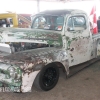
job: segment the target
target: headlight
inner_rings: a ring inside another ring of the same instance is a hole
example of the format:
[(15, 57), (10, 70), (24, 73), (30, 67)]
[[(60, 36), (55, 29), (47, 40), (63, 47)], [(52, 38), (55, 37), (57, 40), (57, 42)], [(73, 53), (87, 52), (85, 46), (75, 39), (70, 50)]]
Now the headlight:
[(9, 76), (13, 79), (15, 79), (17, 75), (16, 70), (14, 67), (9, 67), (8, 70)]
[(10, 67), (7, 69), (10, 77), (13, 79), (19, 79), (21, 77), (18, 72), (17, 68), (15, 68), (11, 66), (12, 67)]

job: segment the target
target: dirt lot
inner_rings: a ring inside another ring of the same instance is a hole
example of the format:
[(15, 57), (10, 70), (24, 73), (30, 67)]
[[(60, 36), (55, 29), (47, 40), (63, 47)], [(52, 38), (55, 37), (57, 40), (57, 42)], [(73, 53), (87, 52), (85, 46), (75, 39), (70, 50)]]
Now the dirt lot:
[(35, 91), (33, 87), (33, 92), (29, 93), (19, 94), (21, 93), (0, 93), (0, 100), (100, 100), (100, 62), (95, 62), (97, 63), (93, 64), (90, 66), (84, 69), (73, 76), (66, 80), (63, 73), (61, 72), (60, 78), (58, 83), (56, 87), (50, 91), (47, 92)]

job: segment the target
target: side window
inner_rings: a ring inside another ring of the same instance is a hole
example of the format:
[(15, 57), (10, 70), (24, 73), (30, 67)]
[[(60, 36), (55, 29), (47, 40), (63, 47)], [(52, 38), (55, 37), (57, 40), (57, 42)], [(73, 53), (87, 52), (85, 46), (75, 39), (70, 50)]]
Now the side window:
[(84, 27), (86, 24), (85, 18), (83, 17), (73, 17), (74, 27)]
[[(74, 30), (81, 30), (86, 28), (86, 21), (84, 16), (72, 16), (74, 17), (70, 17), (68, 20), (68, 25), (67, 23), (68, 29), (68, 31)], [(71, 29), (72, 30), (70, 30), (70, 29)]]

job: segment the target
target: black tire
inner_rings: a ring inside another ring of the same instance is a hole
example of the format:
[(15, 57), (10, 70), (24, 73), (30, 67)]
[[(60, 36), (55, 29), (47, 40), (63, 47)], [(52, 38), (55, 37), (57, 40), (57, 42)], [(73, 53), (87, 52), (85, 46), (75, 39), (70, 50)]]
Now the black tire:
[(35, 87), (40, 90), (47, 91), (52, 90), (50, 89), (54, 88), (58, 81), (59, 77), (59, 68), (54, 64), (50, 64), (46, 66), (42, 68), (42, 69), (38, 74), (35, 79), (34, 84)]

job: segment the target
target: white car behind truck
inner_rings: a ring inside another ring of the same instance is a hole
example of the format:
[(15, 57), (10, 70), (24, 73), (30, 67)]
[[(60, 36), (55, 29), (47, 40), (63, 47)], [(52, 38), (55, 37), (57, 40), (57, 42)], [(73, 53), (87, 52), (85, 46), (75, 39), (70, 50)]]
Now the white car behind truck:
[[(59, 77), (59, 68), (61, 68), (65, 70), (65, 74), (67, 77), (71, 75), (71, 71), (73, 71), (72, 69), (76, 70), (77, 71), (89, 64), (99, 59), (100, 51), (100, 34), (95, 34), (91, 33), (90, 24), (89, 19), (87, 15), (84, 11), (72, 9), (68, 9), (70, 10), (60, 10), (46, 11), (36, 14), (33, 18), (31, 29), (7, 28), (0, 28), (0, 81), (0, 86), (3, 87), (7, 86), (14, 92), (27, 92), (31, 91), (33, 85), (37, 88), (42, 90), (47, 91), (53, 88), (54, 88), (58, 81)], [(77, 70), (76, 66), (79, 66), (78, 70)]]

